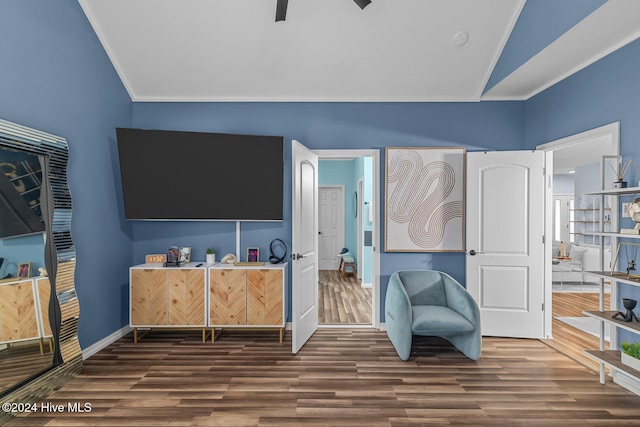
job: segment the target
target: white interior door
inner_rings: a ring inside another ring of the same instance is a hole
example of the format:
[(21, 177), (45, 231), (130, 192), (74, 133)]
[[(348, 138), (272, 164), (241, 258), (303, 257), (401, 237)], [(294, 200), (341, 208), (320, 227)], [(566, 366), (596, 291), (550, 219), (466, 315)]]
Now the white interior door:
[(292, 161), (293, 165), (292, 176), (292, 352), (296, 354), (318, 328), (318, 219), (317, 215), (318, 189), (318, 156), (309, 150), (305, 146), (294, 140), (292, 144)]
[(345, 222), (344, 205), (344, 191), (343, 187), (337, 186), (323, 186), (319, 188), (319, 230), (318, 234), (319, 242), (319, 270), (338, 270), (339, 264), (339, 259), (337, 256), (344, 245), (344, 226)]
[(481, 312), (482, 334), (490, 336), (529, 338), (543, 338), (544, 328), (544, 254), (545, 192), (544, 151), (515, 151), (511, 152), (467, 152), (467, 206), (466, 213), (467, 235), (466, 278), (467, 288), (477, 301)]

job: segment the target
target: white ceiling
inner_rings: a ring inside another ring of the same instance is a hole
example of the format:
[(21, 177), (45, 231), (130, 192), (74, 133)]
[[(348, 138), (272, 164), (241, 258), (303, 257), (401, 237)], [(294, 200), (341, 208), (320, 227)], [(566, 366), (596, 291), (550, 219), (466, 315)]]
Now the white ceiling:
[[(352, 0), (289, 0), (286, 21), (275, 22), (276, 0), (79, 0), (81, 5), (133, 101), (222, 101), (346, 101), (407, 101), (411, 102), (478, 101), (485, 99), (526, 99), (640, 36), (640, 0), (610, 0), (539, 52), (484, 93), (488, 81), (525, 6), (525, 0), (375, 0), (362, 11)], [(452, 41), (459, 31), (467, 32), (470, 38), (464, 46), (456, 47)], [(544, 34), (545, 28), (542, 21), (535, 31)]]

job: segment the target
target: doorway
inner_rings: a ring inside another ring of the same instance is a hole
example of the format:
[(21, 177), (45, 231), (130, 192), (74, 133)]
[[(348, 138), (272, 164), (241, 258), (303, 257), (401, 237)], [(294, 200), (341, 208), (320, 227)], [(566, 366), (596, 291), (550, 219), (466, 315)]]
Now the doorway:
[[(379, 323), (378, 283), (376, 242), (379, 228), (378, 213), (374, 211), (374, 200), (379, 192), (378, 150), (320, 150), (314, 152), (318, 154), (319, 216), (319, 252), (320, 256), (318, 278), (318, 327), (377, 327)], [(341, 261), (353, 261), (353, 266), (347, 264)]]
[[(575, 246), (587, 251), (594, 250), (599, 244), (599, 237), (589, 234), (591, 223), (595, 223), (599, 206), (595, 206), (594, 198), (585, 194), (601, 188), (602, 162), (603, 156), (619, 155), (619, 122), (601, 127), (542, 145), (536, 148), (553, 152), (553, 196), (547, 199), (552, 206), (548, 210), (553, 226), (547, 234), (553, 237), (552, 249), (546, 263), (551, 273), (547, 277), (545, 302), (551, 306), (551, 310), (547, 310), (545, 343), (590, 368), (598, 370), (598, 363), (583, 354), (583, 348), (596, 348), (600, 345), (596, 336), (598, 325), (582, 314), (582, 310), (599, 310), (599, 279), (582, 272), (601, 269), (599, 265), (586, 265), (599, 257), (595, 256), (582, 256), (580, 262), (568, 263), (555, 259), (558, 248), (562, 246), (571, 258), (571, 248)], [(605, 283), (605, 310), (610, 309), (610, 301), (616, 301), (609, 286)], [(610, 210), (611, 229), (617, 228), (617, 215)], [(610, 262), (605, 251), (605, 265)], [(605, 248), (613, 242), (605, 241)]]

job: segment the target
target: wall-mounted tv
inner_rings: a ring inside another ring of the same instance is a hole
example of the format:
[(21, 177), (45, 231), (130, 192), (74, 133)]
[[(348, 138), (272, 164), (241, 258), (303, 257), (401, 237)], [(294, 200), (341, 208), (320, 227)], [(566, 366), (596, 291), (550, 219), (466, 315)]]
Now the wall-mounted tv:
[(284, 138), (277, 136), (263, 136), (181, 131), (116, 128), (126, 220), (208, 220), (241, 221), (283, 221)]

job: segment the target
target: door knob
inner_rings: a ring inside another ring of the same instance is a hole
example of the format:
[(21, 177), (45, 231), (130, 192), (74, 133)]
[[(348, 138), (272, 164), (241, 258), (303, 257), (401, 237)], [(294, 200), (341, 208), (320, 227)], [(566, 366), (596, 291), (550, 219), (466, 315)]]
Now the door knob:
[(471, 256), (475, 256), (476, 255), (476, 251), (472, 249), (472, 250), (469, 251), (469, 253)]

